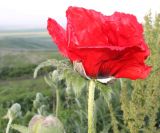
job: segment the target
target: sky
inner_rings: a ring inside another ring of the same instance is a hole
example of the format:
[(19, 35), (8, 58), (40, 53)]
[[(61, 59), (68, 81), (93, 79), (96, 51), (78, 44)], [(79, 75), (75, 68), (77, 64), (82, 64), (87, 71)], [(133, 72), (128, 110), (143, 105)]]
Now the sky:
[(102, 12), (103, 14), (110, 15), (114, 13), (116, 11), (128, 13), (133, 14), (137, 16), (139, 22), (143, 22), (143, 18), (146, 13), (150, 10), (150, 8), (153, 13), (160, 13), (160, 0), (0, 0), (0, 30), (3, 29), (34, 29), (39, 28), (41, 29), (46, 28), (48, 16), (49, 17), (56, 19), (64, 28), (66, 23), (65, 12), (69, 5), (70, 6), (77, 6), (96, 10)]

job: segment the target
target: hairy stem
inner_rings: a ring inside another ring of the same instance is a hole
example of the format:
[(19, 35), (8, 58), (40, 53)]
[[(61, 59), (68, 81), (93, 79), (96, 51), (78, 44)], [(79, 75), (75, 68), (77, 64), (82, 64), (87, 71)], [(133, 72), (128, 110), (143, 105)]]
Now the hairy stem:
[(60, 93), (58, 88), (57, 90), (56, 88), (56, 117), (58, 117), (58, 114), (60, 110), (60, 94), (58, 93)]
[(7, 125), (6, 132), (7, 133), (9, 133), (9, 131), (12, 121), (12, 119), (10, 118)]
[(95, 133), (94, 116), (94, 98), (95, 88), (95, 84), (94, 80), (90, 80), (89, 87), (88, 102), (88, 133)]

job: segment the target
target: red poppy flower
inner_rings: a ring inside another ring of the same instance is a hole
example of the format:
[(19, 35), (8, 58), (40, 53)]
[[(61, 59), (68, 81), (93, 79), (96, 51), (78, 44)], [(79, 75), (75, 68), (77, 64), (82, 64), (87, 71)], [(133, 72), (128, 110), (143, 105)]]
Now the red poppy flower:
[(81, 62), (87, 75), (87, 76), (95, 78), (100, 77), (106, 77), (113, 76), (116, 78), (128, 78), (133, 79), (141, 78), (143, 79), (147, 77), (152, 67), (145, 65), (144, 61), (149, 55), (149, 50), (144, 40), (143, 33), (143, 29), (142, 24), (138, 23), (136, 17), (133, 15), (122, 13), (116, 12), (110, 16), (106, 16), (101, 13), (96, 11), (78, 7), (69, 7), (66, 12), (67, 20), (67, 26), (66, 30), (61, 27), (56, 21), (50, 18), (48, 20), (48, 30), (53, 40), (57, 45), (60, 51), (64, 56), (68, 58), (73, 62)]

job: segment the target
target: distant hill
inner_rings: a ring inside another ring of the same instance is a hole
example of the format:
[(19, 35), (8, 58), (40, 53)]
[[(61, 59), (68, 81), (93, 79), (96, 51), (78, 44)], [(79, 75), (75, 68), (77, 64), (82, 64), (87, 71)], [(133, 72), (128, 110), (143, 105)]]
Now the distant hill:
[(0, 50), (5, 49), (23, 50), (57, 50), (56, 45), (54, 45), (50, 37), (47, 32), (37, 31), (26, 31), (6, 32), (2, 31), (4, 32), (0, 32)]

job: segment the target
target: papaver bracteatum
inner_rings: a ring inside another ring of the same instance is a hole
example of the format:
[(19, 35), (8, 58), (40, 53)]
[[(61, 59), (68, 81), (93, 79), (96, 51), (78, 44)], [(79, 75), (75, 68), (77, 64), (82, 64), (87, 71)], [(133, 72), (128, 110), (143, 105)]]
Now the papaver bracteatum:
[(134, 15), (117, 12), (110, 16), (106, 16), (101, 13), (96, 11), (78, 7), (69, 7), (66, 12), (67, 22), (66, 30), (61, 27), (56, 21), (50, 18), (48, 20), (48, 30), (53, 40), (57, 45), (60, 51), (63, 55), (71, 60), (71, 62), (81, 62), (87, 75), (88, 76), (93, 78), (114, 76), (116, 78), (124, 78), (135, 79), (139, 78), (143, 79), (147, 77), (152, 67), (147, 66), (144, 62), (148, 56), (150, 52), (145, 42), (143, 35), (143, 29), (142, 24), (139, 23)]

